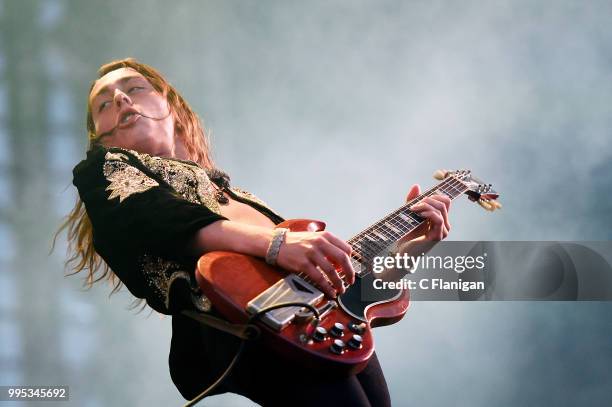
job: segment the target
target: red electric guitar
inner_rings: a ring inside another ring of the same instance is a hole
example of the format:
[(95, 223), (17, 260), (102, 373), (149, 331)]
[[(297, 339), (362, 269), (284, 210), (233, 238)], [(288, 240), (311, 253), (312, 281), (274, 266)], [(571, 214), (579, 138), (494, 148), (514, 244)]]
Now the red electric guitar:
[[(256, 323), (261, 331), (264, 342), (284, 357), (293, 359), (296, 363), (334, 374), (355, 374), (365, 367), (374, 350), (374, 345), (371, 328), (395, 323), (403, 317), (409, 305), (408, 291), (399, 289), (376, 290), (376, 298), (362, 299), (362, 288), (366, 283), (372, 285), (373, 276), (364, 261), (363, 248), (376, 243), (379, 249), (385, 250), (393, 245), (423, 223), (424, 219), (408, 209), (413, 204), (430, 195), (441, 193), (453, 199), (465, 193), (470, 200), (477, 202), (484, 208), (491, 211), (502, 207), (496, 200), (499, 196), (490, 186), (474, 178), (468, 170), (454, 171), (437, 171), (434, 175), (440, 183), (389, 214), (348, 241), (355, 251), (351, 260), (357, 273), (354, 284), (347, 287), (346, 292), (334, 300), (329, 299), (304, 277), (268, 265), (262, 259), (236, 253), (219, 251), (205, 254), (198, 261), (196, 277), (201, 288), (217, 310), (229, 321), (235, 323), (246, 323), (253, 314), (274, 305), (292, 302), (308, 303), (316, 308), (320, 315), (318, 326), (313, 326), (314, 313), (306, 307), (294, 306), (275, 309), (265, 313)], [(287, 228), (293, 231), (322, 231), (325, 227), (325, 223), (313, 220), (298, 219), (285, 221), (277, 226)]]

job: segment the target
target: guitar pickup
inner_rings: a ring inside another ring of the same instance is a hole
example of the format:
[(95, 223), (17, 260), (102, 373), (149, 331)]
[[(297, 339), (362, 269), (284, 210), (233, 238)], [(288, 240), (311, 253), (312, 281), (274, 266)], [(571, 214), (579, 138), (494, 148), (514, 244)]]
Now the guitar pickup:
[[(323, 298), (324, 294), (312, 285), (295, 274), (289, 274), (248, 302), (246, 309), (249, 314), (254, 314), (266, 308), (279, 304), (294, 302), (300, 302), (315, 305)], [(264, 323), (276, 331), (280, 331), (290, 324), (303, 307), (295, 306), (289, 306), (269, 311), (260, 318)]]

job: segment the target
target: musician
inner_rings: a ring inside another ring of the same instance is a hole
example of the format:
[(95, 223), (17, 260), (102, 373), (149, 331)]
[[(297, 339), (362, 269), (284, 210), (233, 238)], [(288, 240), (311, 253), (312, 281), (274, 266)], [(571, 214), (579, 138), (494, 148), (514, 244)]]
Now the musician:
[[(74, 273), (86, 270), (88, 286), (101, 279), (115, 281), (114, 291), (125, 285), (132, 294), (160, 313), (171, 315), (173, 333), (169, 361), (171, 377), (181, 394), (187, 399), (195, 397), (223, 372), (237, 350), (239, 339), (182, 315), (181, 310), (192, 310), (218, 316), (213, 306), (197, 286), (194, 273), (197, 259), (207, 251), (226, 250), (264, 258), (274, 238), (280, 239), (273, 229), (284, 218), (254, 195), (234, 186), (228, 175), (215, 167), (201, 122), (181, 95), (154, 69), (133, 59), (125, 59), (102, 65), (88, 95), (87, 130), (89, 141), (88, 156), (73, 169), (73, 180), (80, 198), (61, 229), (67, 228), (72, 254), (68, 261)], [(229, 376), (213, 393), (235, 392), (263, 405), (316, 405), (385, 406), (390, 404), (387, 385), (375, 354), (361, 373), (348, 377), (324, 377), (323, 373), (298, 368), (272, 354), (257, 343), (251, 343)], [(355, 275), (349, 260), (351, 246), (331, 232), (287, 232), (274, 259), (287, 272), (306, 274), (330, 298), (343, 293), (342, 278), (352, 284)], [(413, 238), (434, 241), (444, 239), (450, 230), (448, 215), (450, 201), (446, 196), (433, 195), (412, 208), (429, 221)], [(410, 189), (408, 200), (416, 197), (420, 192), (417, 184)], [(342, 267), (337, 272), (334, 263)]]

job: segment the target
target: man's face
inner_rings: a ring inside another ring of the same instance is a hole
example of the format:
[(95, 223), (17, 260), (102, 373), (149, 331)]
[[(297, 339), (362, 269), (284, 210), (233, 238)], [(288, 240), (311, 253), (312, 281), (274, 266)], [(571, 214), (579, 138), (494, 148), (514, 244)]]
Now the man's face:
[(121, 68), (108, 73), (96, 81), (89, 97), (89, 101), (96, 133), (100, 137), (100, 142), (106, 146), (114, 146), (126, 148), (153, 155), (171, 157), (174, 153), (174, 117), (169, 111), (169, 106), (164, 96), (158, 93), (143, 75), (130, 68)]

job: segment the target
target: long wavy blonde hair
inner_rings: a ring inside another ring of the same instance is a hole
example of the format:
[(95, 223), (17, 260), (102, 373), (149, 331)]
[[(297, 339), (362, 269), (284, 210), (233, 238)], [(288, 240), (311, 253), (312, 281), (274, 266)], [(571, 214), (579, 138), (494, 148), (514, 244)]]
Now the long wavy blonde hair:
[[(199, 118), (184, 99), (176, 90), (157, 70), (132, 58), (111, 61), (98, 69), (98, 79), (110, 72), (122, 68), (132, 68), (144, 76), (158, 92), (166, 97), (175, 120), (175, 137), (180, 137), (189, 154), (189, 159), (198, 163), (205, 168), (212, 168), (213, 164), (210, 152), (208, 135), (205, 131)], [(68, 249), (68, 258), (64, 264), (69, 271), (66, 275), (72, 275), (87, 270), (87, 275), (83, 285), (89, 289), (95, 283), (101, 280), (108, 280), (113, 287), (111, 294), (117, 292), (121, 287), (121, 282), (114, 273), (94, 249), (92, 224), (86, 212), (83, 202), (77, 197), (75, 205), (55, 234), (53, 240), (51, 251), (54, 249), (57, 237), (63, 230), (67, 229)], [(86, 126), (89, 143), (88, 150), (92, 148), (99, 138), (96, 134), (88, 96)], [(89, 90), (90, 95), (96, 80), (93, 80)]]

